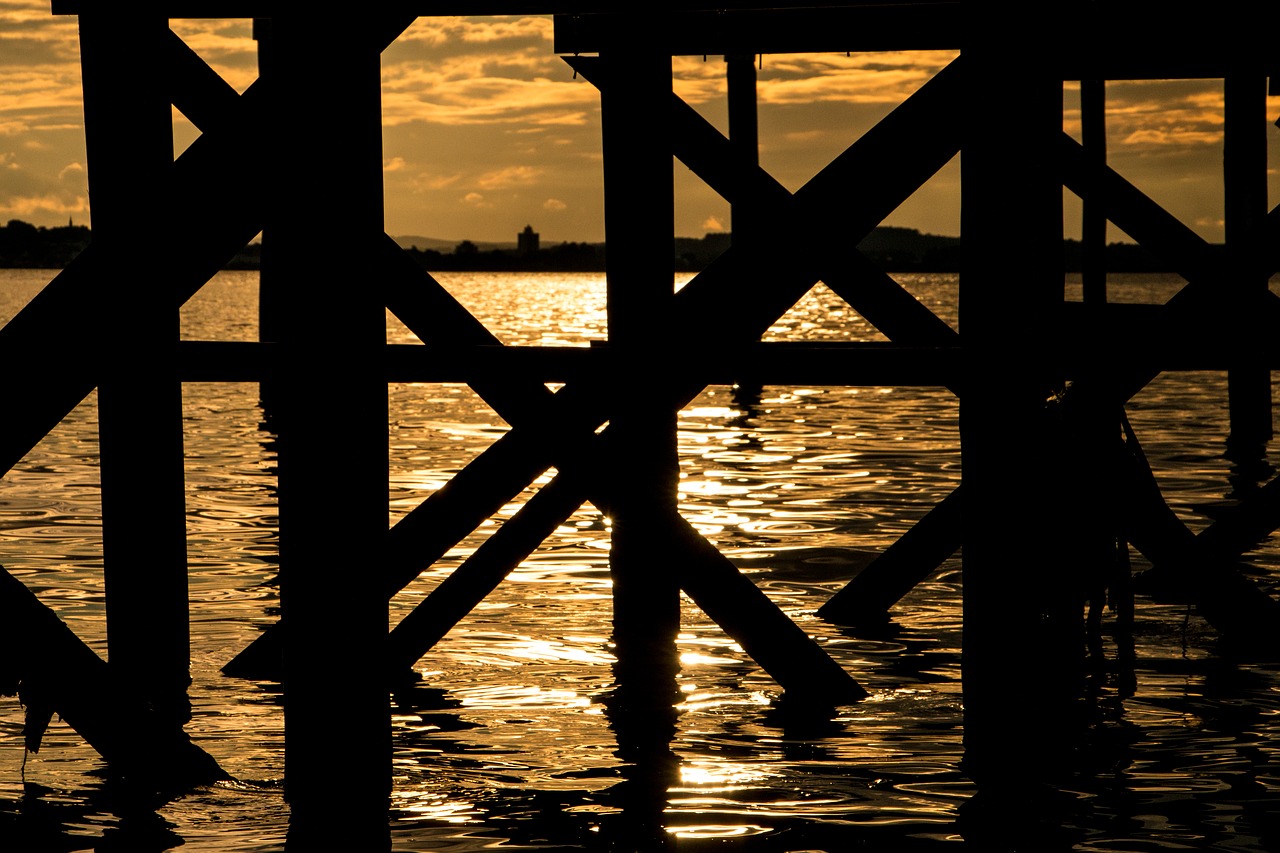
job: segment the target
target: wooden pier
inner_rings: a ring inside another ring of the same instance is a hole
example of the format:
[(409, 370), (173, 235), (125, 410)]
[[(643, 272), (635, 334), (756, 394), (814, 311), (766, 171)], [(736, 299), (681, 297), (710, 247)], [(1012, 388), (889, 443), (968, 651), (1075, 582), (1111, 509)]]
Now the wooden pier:
[[(831, 707), (861, 700), (866, 690), (678, 514), (675, 413), (706, 386), (750, 375), (766, 382), (944, 386), (959, 396), (964, 483), (818, 612), (836, 624), (874, 624), (954, 551), (963, 547), (966, 773), (997, 791), (1027, 766), (1011, 751), (1047, 728), (1070, 732), (1086, 658), (1086, 607), (1100, 585), (1117, 585), (1116, 545), (1136, 547), (1225, 635), (1269, 654), (1280, 606), (1229, 563), (1280, 524), (1280, 479), (1268, 483), (1198, 536), (1171, 514), (1125, 433), (1124, 402), (1163, 370), (1229, 369), (1232, 455), (1260, 458), (1272, 434), (1271, 370), (1280, 360), (1273, 334), (1280, 307), (1267, 282), (1280, 263), (1280, 208), (1267, 210), (1266, 93), (1280, 73), (1275, 9), (1262, 5), (1175, 16), (1155, 4), (1064, 3), (1036, 10), (1053, 25), (1013, 37), (1006, 7), (989, 3), (670, 2), (662, 11), (623, 11), (605, 2), (398, 2), (326, 17), (268, 0), (176, 0), (128, 5), (53, 0), (52, 14), (79, 15), (94, 242), (0, 332), (3, 360), (48, 368), (7, 373), (5, 417), (0, 418), (0, 474), (11, 469), (94, 388), (99, 393), (108, 667), (12, 578), (0, 574), (0, 686), (35, 696), (27, 743), (38, 747), (41, 714), (59, 713), (121, 772), (196, 784), (225, 776), (182, 732), (190, 716), (181, 411), (183, 381), (260, 381), (279, 435), (281, 622), (227, 662), (227, 675), (279, 678), (284, 688), (290, 843), (321, 839), (368, 851), (386, 848), (391, 769), (389, 688), (585, 500), (611, 516), (618, 703), (657, 717), (672, 714), (680, 592), (684, 592), (798, 703)], [(567, 351), (502, 346), (383, 232), (379, 53), (421, 14), (555, 15), (555, 52), (600, 91), (608, 271), (608, 346)], [(758, 165), (754, 58), (765, 53), (954, 49), (960, 56), (794, 193)], [(1227, 253), (1220, 253), (1108, 166), (1103, 129), (1106, 80), (1188, 77), (1225, 80)], [(464, 380), (512, 429), (387, 531), (387, 382)], [(961, 335), (853, 247), (958, 153), (963, 153)], [(258, 233), (264, 234), (260, 343), (179, 342), (178, 308)], [(672, 293), (672, 155), (732, 204), (735, 244), (680, 292)], [(760, 342), (769, 326), (820, 280), (890, 339), (889, 345), (783, 346)], [(239, 95), (168, 29), (169, 18), (253, 18), (261, 49), (260, 79)], [(1189, 282), (1166, 306), (1109, 305), (1100, 250), (1110, 221)], [(557, 474), (390, 633), (388, 600), (553, 466)], [(726, 56), (731, 135), (726, 138), (671, 91), (671, 58), (684, 53)], [(156, 205), (173, 214), (157, 226), (166, 274), (125, 293), (107, 285), (127, 261), (128, 229)], [(1063, 301), (1063, 187), (1084, 201), (1085, 301)], [(679, 376), (653, 370), (664, 344), (698, 328), (707, 357)], [(321, 186), (287, 167), (291, 149), (302, 138), (342, 155)], [(338, 207), (353, 251), (318, 258), (306, 244)], [(1062, 131), (1063, 81), (1081, 83), (1084, 141)], [(170, 105), (197, 125), (202, 135), (174, 160)], [(384, 308), (427, 342), (422, 348), (385, 345)], [(41, 655), (15, 654), (17, 626), (52, 641)], [(1220, 335), (1187, 340), (1187, 323), (1212, 315)], [(801, 239), (814, 250), (800, 262), (769, 249)], [(333, 716), (344, 719), (343, 749), (326, 749)], [(1006, 711), (1010, 677), (1024, 693), (1020, 716)], [(377, 287), (337, 290), (331, 282), (372, 277)], [(127, 710), (101, 701), (115, 688), (130, 696)], [(1044, 773), (1069, 760), (1067, 735)], [(1091, 506), (1100, 482), (1117, 500)], [(332, 786), (332, 777), (365, 779), (363, 786)], [(139, 750), (174, 762), (129, 760)], [(379, 567), (352, 582), (351, 566)]]

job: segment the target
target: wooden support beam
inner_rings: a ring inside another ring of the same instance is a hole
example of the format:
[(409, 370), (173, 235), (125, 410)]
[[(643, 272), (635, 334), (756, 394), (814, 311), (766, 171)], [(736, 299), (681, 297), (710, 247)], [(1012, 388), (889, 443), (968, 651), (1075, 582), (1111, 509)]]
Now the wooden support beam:
[[(165, 222), (156, 226), (157, 257), (150, 273), (135, 274), (127, 287), (114, 287), (96, 322), (119, 335), (113, 346), (95, 355), (101, 373), (98, 401), (104, 572), (108, 651), (116, 675), (127, 688), (152, 703), (162, 724), (180, 728), (191, 717), (187, 689), (190, 684), (184, 470), (181, 387), (172, 363), (156, 358), (161, 349), (174, 345), (179, 336), (179, 310), (166, 296), (170, 232)], [(170, 100), (163, 84), (169, 31), (166, 19), (152, 13), (97, 12), (80, 16), (80, 45), (84, 82), (86, 148), (95, 248), (106, 263), (123, 269), (133, 256), (140, 224), (149, 221), (154, 208), (168, 209), (173, 156)]]
[(822, 705), (843, 704), (864, 698), (868, 694), (789, 618), (771, 602), (759, 588), (687, 522), (680, 518), (679, 535), (674, 543), (679, 547), (682, 568), (680, 584), (691, 599), (783, 687), (787, 696), (805, 704)]
[[(1272, 334), (1275, 327), (1259, 328), (1250, 309), (1260, 296), (1269, 295), (1269, 275), (1260, 275), (1258, 234), (1267, 211), (1268, 132), (1266, 78), (1255, 68), (1238, 68), (1224, 79), (1224, 215), (1228, 261), (1228, 287), (1221, 297), (1227, 305), (1237, 309), (1230, 328), (1243, 337), (1263, 337)], [(1227, 454), (1248, 481), (1267, 471), (1266, 446), (1274, 434), (1270, 367), (1256, 359), (1246, 359), (1234, 364), (1228, 374), (1230, 433), (1227, 439)]]
[[(673, 95), (670, 106), (673, 154), (733, 205), (751, 205), (762, 227), (774, 232), (788, 228), (803, 233), (819, 260), (808, 269), (791, 259), (790, 270), (780, 271), (771, 288), (749, 300), (740, 300), (744, 311), (781, 314), (798, 298), (800, 287), (808, 287), (820, 277), (875, 326), (896, 342), (919, 345), (945, 345), (955, 341), (955, 332), (883, 271), (859, 254), (853, 246), (900, 203), (902, 186), (918, 187), (955, 155), (959, 148), (958, 90), (962, 65), (957, 59), (793, 195), (764, 170), (738, 163), (732, 143), (681, 99)], [(736, 263), (725, 257), (681, 290), (681, 297), (696, 304), (682, 309), (690, 316), (711, 308), (698, 302), (701, 290), (707, 291), (706, 302), (720, 299), (721, 311), (733, 309), (720, 295), (716, 268)], [(594, 57), (571, 57), (565, 61), (604, 92), (611, 83)], [(723, 327), (736, 337), (758, 336), (754, 322), (743, 332), (730, 316)], [(841, 198), (847, 187), (858, 187), (857, 204)], [(784, 284), (803, 275), (807, 283)], [(756, 254), (753, 265), (768, 259)], [(763, 298), (770, 311), (758, 307)], [(751, 253), (749, 247), (739, 246), (738, 251)]]
[[(1040, 780), (1064, 766), (1072, 739), (1071, 710), (1083, 682), (1083, 598), (1074, 587), (1079, 576), (1063, 561), (1057, 490), (1074, 472), (1059, 469), (1048, 453), (1045, 401), (1058, 383), (1048, 364), (1058, 338), (1054, 322), (1063, 291), (1061, 179), (1052, 160), (1044, 156), (1061, 130), (1061, 83), (1048, 70), (1039, 54), (1053, 52), (1051, 47), (1020, 53), (1018, 75), (1007, 75), (1009, 58), (991, 5), (969, 6), (966, 24), (962, 220), (964, 255), (960, 281), (960, 322), (964, 330), (965, 374), (960, 423), (965, 519), (963, 554), (963, 655), (965, 768), (981, 788), (1013, 788)], [(1021, 713), (1008, 714), (1009, 684), (1017, 681)], [(1025, 743), (1045, 744), (1033, 768), (1025, 760)], [(1057, 733), (1050, 744), (1043, 740), (1045, 730)], [(1028, 468), (1046, 474), (1027, 478)], [(1010, 346), (1021, 355), (1008, 359)]]
[(1109, 167), (1098, 167), (1081, 144), (1063, 132), (1058, 140), (1058, 158), (1063, 170), (1061, 183), (1083, 199), (1091, 198), (1098, 194), (1107, 219), (1189, 281), (1196, 282), (1211, 276), (1217, 265), (1212, 248), (1206, 241)]
[[(1082, 201), (1082, 273), (1083, 301), (1091, 306), (1107, 302), (1107, 273), (1105, 262), (1107, 219), (1102, 206), (1099, 192), (1089, 190)], [(1082, 145), (1091, 167), (1089, 173), (1091, 180), (1105, 169), (1107, 156), (1105, 93), (1106, 81), (1099, 79), (1085, 79), (1079, 83)]]
[[(0, 419), (0, 476), (11, 468), (93, 390), (101, 367), (99, 353), (113, 344), (115, 331), (102, 323), (112, 291), (103, 284), (119, 273), (114, 262), (91, 244), (0, 330), (0, 359), (10, 363), (40, 363), (42, 371), (17, 371), (6, 379), (6, 416)], [(263, 229), (263, 191), (260, 131), (266, 114), (267, 88), (260, 80), (247, 88), (224, 121), (205, 130), (173, 163), (170, 221), (183, 224), (170, 241), (172, 263), (166, 273), (167, 293), (156, 298), (167, 299), (176, 310)], [(380, 51), (414, 20), (400, 11), (376, 16), (372, 44)], [(61, 377), (57, 384), (46, 381), (49, 375)]]
[[(662, 46), (665, 34), (650, 15), (635, 13), (610, 17), (601, 62), (612, 74), (616, 84), (600, 94), (604, 189), (604, 221), (607, 245), (606, 278), (609, 345), (617, 351), (616, 372), (604, 392), (612, 440), (605, 458), (612, 519), (610, 557), (617, 692), (638, 701), (674, 694), (678, 660), (675, 644), (680, 622), (680, 599), (674, 536), (679, 517), (676, 496), (678, 478), (676, 411), (671, 405), (667, 378), (652, 364), (671, 361), (663, 349), (675, 340), (673, 266), (668, 246), (675, 232), (672, 164), (667, 127), (667, 105), (671, 95), (671, 56)], [(658, 699), (655, 713), (667, 713), (671, 704)]]
[(170, 102), (200, 130), (205, 131), (233, 121), (240, 94), (218, 74), (176, 34), (169, 30), (165, 40), (166, 60), (164, 81), (168, 89)]
[(522, 508), (487, 539), (453, 572), (391, 630), (389, 640), (389, 659), (392, 677), (405, 673), (460, 621), (482, 602), (515, 567), (526, 558), (582, 505), (587, 485), (571, 474), (559, 473), (552, 481), (542, 486)]
[[(737, 171), (741, 174), (749, 174), (759, 168), (759, 140), (756, 65), (756, 53), (736, 53), (725, 56), (728, 99), (729, 136)], [(731, 231), (733, 242), (747, 244), (763, 238), (767, 232), (762, 229), (755, 211), (761, 202), (742, 200), (731, 206)]]
[[(1267, 56), (1271, 46), (1266, 37), (1280, 22), (1274, 9), (1258, 6), (1230, 15), (1167, 16), (1143, 4), (1076, 5), (1069, 15), (1054, 15), (1052, 27), (1064, 48), (1059, 55), (1039, 57), (1058, 80), (1099, 79), (1149, 79), (1223, 76), (1241, 52)], [(732, 4), (700, 8), (695, 4), (682, 4), (668, 19), (672, 53), (692, 55), (714, 54), (929, 50), (960, 49), (964, 3), (809, 3), (804, 9), (786, 8), (792, 4), (761, 4), (772, 8), (735, 11)], [(556, 16), (554, 50), (567, 55), (598, 52), (602, 17), (585, 10), (571, 14), (567, 12)], [(1005, 18), (995, 25), (1003, 32), (1014, 23)]]
[(1124, 463), (1116, 481), (1119, 487), (1122, 533), (1154, 566), (1138, 578), (1138, 589), (1158, 597), (1169, 596), (1195, 603), (1199, 613), (1232, 645), (1250, 654), (1273, 654), (1280, 650), (1280, 639), (1274, 629), (1280, 621), (1280, 604), (1240, 571), (1236, 558), (1280, 525), (1280, 477), (1274, 480), (1199, 534), (1193, 534), (1167, 505), (1133, 431), (1126, 422), (1126, 449)]
[[(393, 594), (553, 464), (564, 470), (606, 417), (590, 389), (569, 386), (553, 396), (544, 388), (531, 388), (514, 405), (498, 396), (502, 388), (475, 388), (515, 427), (393, 527), (391, 536), (406, 546), (388, 545), (388, 595)], [(388, 307), (422, 339), (447, 339), (456, 333), (469, 342), (493, 339), (449, 296), (386, 237), (379, 250)], [(767, 254), (762, 246), (735, 253), (733, 249), (674, 296), (687, 327), (707, 329), (703, 316), (720, 316), (737, 280), (747, 272), (758, 273), (758, 261)], [(778, 280), (778, 294), (766, 304), (751, 303), (740, 308), (748, 317), (737, 323), (736, 341), (752, 341), (813, 284), (813, 279), (792, 269), (781, 269)], [(892, 123), (897, 132), (914, 136), (927, 134), (937, 110), (948, 102), (947, 91), (925, 87), (895, 111)], [(877, 168), (875, 158), (892, 155), (893, 140), (877, 135), (855, 155), (844, 156), (809, 183), (850, 181)], [(229, 674), (270, 677), (272, 663), (279, 660), (278, 631), (269, 629), (223, 668)], [(877, 182), (874, 202), (890, 210), (915, 190), (918, 173), (910, 170), (902, 177)], [(672, 388), (673, 411), (695, 396), (703, 386), (691, 381)], [(815, 188), (812, 203), (821, 205), (826, 199)], [(519, 425), (522, 417), (533, 417), (526, 425)]]
[(184, 789), (231, 778), (210, 755), (193, 743), (182, 729), (174, 726), (117, 677), (118, 673), (75, 635), (68, 626), (21, 581), (0, 566), (0, 661), (0, 696), (17, 694), (27, 710), (24, 732), (27, 749), (38, 752), (43, 729), (55, 713), (106, 760), (111, 771), (144, 788), (154, 785), (166, 790)]
[[(388, 406), (384, 375), (385, 309), (377, 291), (353, 286), (367, 275), (367, 259), (375, 254), (383, 234), (381, 82), (380, 56), (368, 18), (299, 14), (273, 19), (271, 87), (275, 95), (267, 126), (268, 206), (275, 274), (287, 292), (291, 310), (279, 331), (281, 374), (275, 400), (278, 441), (281, 623), (283, 627), (285, 739), (285, 796), (290, 806), (289, 844), (303, 850), (332, 845), (348, 849), (387, 849), (391, 777), (390, 707), (384, 666), (387, 650), (387, 597), (378, 583), (350, 583), (353, 570), (381, 563), (387, 528)], [(315, 252), (314, 235), (334, 228), (336, 216), (347, 250), (334, 254)], [(342, 160), (344, 168), (329, 170), (324, 181), (297, 165), (297, 149), (308, 147), (310, 163)], [(343, 748), (333, 749), (334, 719), (342, 720)], [(334, 785), (333, 779), (360, 780), (354, 785)]]
[[(109, 315), (112, 290), (103, 283), (111, 280), (122, 262), (91, 244), (0, 330), (0, 357), (11, 363), (41, 363), (49, 372), (19, 371), (8, 380), (6, 417), (0, 420), (0, 475), (10, 469), (93, 390), (103, 367), (98, 353), (113, 346), (122, 331), (101, 321)], [(174, 312), (262, 229), (258, 181), (243, 179), (259, 170), (251, 129), (261, 115), (262, 91), (252, 86), (241, 98), (236, 123), (202, 134), (173, 164), (171, 221), (184, 224), (173, 236), (164, 292), (154, 294), (155, 300)], [(239, 188), (236, 196), (226, 192), (228, 185)], [(50, 374), (59, 376), (59, 383), (47, 382)]]
[(889, 609), (913, 588), (924, 580), (945, 560), (952, 556), (961, 546), (963, 533), (961, 487), (957, 488), (871, 562), (817, 611), (818, 616), (838, 624), (857, 626), (876, 626), (886, 621)]

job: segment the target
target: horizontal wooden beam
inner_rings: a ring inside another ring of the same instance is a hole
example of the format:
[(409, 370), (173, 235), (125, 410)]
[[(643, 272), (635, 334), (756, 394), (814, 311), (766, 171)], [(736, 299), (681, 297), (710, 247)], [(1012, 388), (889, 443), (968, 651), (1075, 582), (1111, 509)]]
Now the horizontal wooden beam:
[[(905, 347), (876, 343), (816, 345), (770, 343), (734, 350), (688, 351), (686, 364), (677, 372), (682, 382), (694, 377), (703, 384), (731, 384), (746, 379), (767, 384), (880, 385), (943, 385), (954, 379), (958, 349), (951, 347)], [(576, 347), (528, 346), (442, 346), (402, 344), (386, 346), (387, 381), (392, 382), (450, 382), (467, 383), (498, 380), (526, 382), (561, 382), (601, 380), (615, 371), (616, 357), (608, 346)], [(179, 376), (186, 382), (255, 382), (269, 379), (277, 368), (278, 350), (274, 343), (185, 341), (178, 345)]]
[[(1219, 78), (1247, 63), (1260, 73), (1276, 75), (1280, 59), (1270, 45), (1280, 20), (1280, 9), (1273, 4), (1250, 4), (1250, 8), (1215, 9), (1202, 15), (1169, 15), (1166, 7), (1153, 3), (1102, 4), (1080, 3), (1034, 28), (1017, 27), (1020, 41), (1041, 39), (1043, 52), (1058, 50), (1057, 66), (1064, 80), (1108, 79)], [(773, 0), (769, 2), (673, 0), (651, 14), (668, 17), (664, 31), (672, 55), (774, 54), (824, 52), (962, 49), (964, 36), (963, 2), (823, 2), (819, 0)], [(607, 38), (607, 18), (617, 12), (616, 5), (600, 0), (493, 0), (489, 2), (401, 0), (377, 5), (378, 14), (419, 16), (480, 15), (492, 16), (531, 15), (556, 17), (554, 51), (564, 54), (599, 53)], [(275, 0), (169, 0), (157, 4), (169, 18), (269, 18), (288, 8)], [(52, 0), (54, 15), (82, 14), (109, 7), (103, 0)]]
[[(602, 0), (470, 0), (386, 0), (376, 5), (379, 11), (409, 12), (422, 16), (443, 16), (466, 15), (502, 16), (508, 15), (607, 14), (618, 12), (617, 4)], [(862, 6), (920, 7), (959, 6), (958, 2), (922, 2), (918, 0), (872, 0), (868, 2), (825, 2), (821, 0), (679, 0), (667, 0), (662, 7), (670, 12), (713, 11), (742, 11)], [(270, 18), (278, 11), (289, 12), (288, 5), (275, 0), (163, 0), (154, 4), (170, 18)], [(73, 15), (111, 7), (107, 0), (51, 0), (54, 15)]]
[[(885, 386), (949, 386), (957, 382), (963, 349), (959, 346), (919, 347), (873, 342), (812, 344), (779, 342), (732, 349), (689, 350), (677, 372), (679, 381), (723, 386), (748, 381), (766, 385)], [(1116, 306), (1115, 316), (1135, 322), (1127, 328), (1116, 323), (1086, 321), (1083, 303), (1068, 303), (1065, 310), (1066, 328), (1081, 332), (1066, 335), (1060, 354), (1065, 369), (1097, 361), (1152, 366), (1162, 372), (1225, 370), (1243, 357), (1280, 370), (1280, 343), (1264, 337), (1182, 338), (1180, 318), (1156, 305)], [(403, 344), (386, 346), (386, 379), (393, 383), (582, 382), (605, 379), (615, 371), (616, 357), (608, 346), (576, 347), (532, 346), (442, 346)], [(185, 341), (178, 345), (179, 376), (184, 382), (259, 382), (270, 378), (276, 370), (278, 354), (274, 343)], [(1274, 306), (1263, 313), (1274, 317), (1280, 309)]]
[[(1248, 64), (1264, 71), (1280, 65), (1270, 44), (1280, 13), (1275, 7), (1259, 5), (1250, 10), (1188, 16), (1163, 15), (1153, 4), (1080, 4), (1045, 22), (1042, 30), (1021, 30), (1019, 40), (1035, 42), (1039, 34), (1038, 53), (1058, 57), (1052, 62), (1064, 80), (1105, 79), (1215, 78)], [(965, 42), (965, 24), (961, 2), (865, 4), (813, 2), (800, 9), (779, 2), (766, 9), (694, 8), (671, 12), (668, 47), (673, 55), (777, 54), (808, 52), (867, 52), (913, 50), (961, 50)], [(562, 54), (592, 54), (608, 48), (608, 16), (578, 13), (556, 15), (554, 50)]]

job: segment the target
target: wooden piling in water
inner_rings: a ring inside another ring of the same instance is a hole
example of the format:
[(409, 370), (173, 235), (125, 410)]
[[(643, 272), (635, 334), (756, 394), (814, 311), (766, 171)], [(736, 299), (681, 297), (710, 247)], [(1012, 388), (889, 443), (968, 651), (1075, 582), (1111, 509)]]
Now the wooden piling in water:
[[(281, 625), (283, 629), (285, 736), (285, 795), (290, 805), (290, 845), (313, 850), (320, 841), (354, 849), (383, 850), (388, 842), (387, 814), (391, 784), (389, 695), (383, 663), (387, 655), (387, 599), (379, 582), (351, 582), (380, 561), (388, 523), (387, 387), (382, 368), (386, 312), (376, 290), (351, 286), (363, 279), (383, 233), (380, 55), (368, 18), (295, 14), (274, 17), (271, 38), (276, 61), (270, 80), (274, 93), (267, 146), (271, 190), (267, 222), (272, 241), (274, 285), (287, 289), (290, 310), (278, 333), (282, 355), (278, 394)], [(337, 216), (343, 225), (344, 252), (315, 252), (314, 235), (329, 232)], [(344, 168), (327, 170), (324, 182), (293, 162), (304, 137), (313, 164), (341, 162)]]
[[(191, 715), (186, 691), (190, 682), (185, 505), (181, 388), (171, 355), (180, 335), (177, 306), (160, 297), (167, 285), (168, 264), (164, 254), (172, 243), (166, 223), (153, 224), (159, 253), (147, 270), (98, 284), (105, 289), (101, 322), (112, 328), (111, 343), (97, 356), (105, 365), (98, 386), (99, 434), (108, 651), (117, 679), (150, 702), (165, 725), (180, 728)], [(79, 19), (84, 86), (86, 148), (94, 223), (93, 242), (108, 266), (130, 270), (141, 227), (157, 207), (167, 209), (173, 168), (171, 102), (159, 70), (166, 64), (169, 31), (166, 18), (155, 13), (89, 11)]]
[[(1020, 54), (1018, 74), (1007, 74), (1010, 59), (989, 6), (968, 7), (964, 49), (966, 75), (961, 213), (964, 254), (960, 277), (960, 322), (964, 344), (964, 392), (959, 410), (964, 498), (963, 668), (965, 769), (982, 786), (1011, 789), (1062, 767), (1070, 745), (1070, 707), (1079, 690), (1083, 629), (1081, 601), (1073, 599), (1071, 568), (1060, 561), (1061, 523), (1056, 495), (1073, 472), (1057, 464), (1048, 441), (1047, 402), (1059, 385), (1051, 366), (1063, 289), (1061, 177), (1043, 154), (1061, 131), (1061, 82), (1043, 54), (1049, 46)], [(1026, 745), (1037, 744), (1038, 761), (1028, 766)]]
[[(1269, 294), (1269, 274), (1259, 262), (1259, 235), (1267, 210), (1267, 145), (1266, 82), (1253, 57), (1242, 57), (1237, 67), (1223, 80), (1224, 98), (1224, 214), (1229, 282), (1225, 297), (1234, 307), (1241, 334), (1251, 339), (1268, 333), (1253, 323), (1259, 298)], [(1256, 478), (1266, 474), (1265, 445), (1274, 435), (1270, 367), (1251, 359), (1232, 366), (1228, 376), (1230, 428), (1227, 444), (1227, 455)]]
[(60, 618), (19, 580), (0, 566), (0, 642), (5, 650), (0, 662), (0, 696), (16, 694), (26, 708), (23, 735), (27, 751), (38, 752), (45, 728), (55, 713), (109, 762), (109, 770), (139, 791), (181, 791), (231, 778), (210, 755), (193, 743), (180, 726), (173, 725), (170, 709), (156, 707), (148, 697), (121, 680), (119, 673), (128, 672), (107, 663), (74, 634)]
[(671, 92), (671, 54), (663, 45), (664, 29), (652, 16), (622, 13), (611, 20), (601, 60), (617, 85), (601, 96), (601, 129), (605, 196), (606, 274), (609, 347), (616, 353), (615, 370), (605, 390), (613, 442), (607, 459), (612, 521), (610, 567), (613, 589), (613, 629), (619, 693), (624, 705), (657, 703), (670, 709), (678, 663), (674, 644), (680, 621), (680, 599), (673, 529), (677, 521), (676, 411), (670, 404), (670, 373), (657, 367), (672, 361), (665, 350), (673, 340), (674, 270), (669, 247), (675, 230), (672, 162), (667, 141), (667, 108)]
[[(597, 9), (556, 21), (572, 31), (572, 65), (601, 89), (608, 270), (609, 368), (553, 395), (539, 382), (490, 371), (471, 383), (513, 429), (388, 532), (384, 304), (421, 336), (464, 351), (499, 343), (383, 234), (378, 53), (415, 16), (403, 10), (321, 22), (299, 13), (256, 19), (261, 79), (239, 96), (151, 13), (107, 12), (65, 0), (81, 17), (94, 245), (0, 333), (0, 357), (32, 357), (57, 369), (59, 387), (15, 376), (0, 440), (0, 465), (6, 471), (96, 384), (99, 394), (110, 672), (5, 573), (0, 588), (7, 642), (30, 629), (56, 652), (19, 661), (43, 702), (65, 671), (93, 688), (48, 701), (114, 764), (136, 743), (183, 753), (187, 646), (180, 386), (165, 349), (177, 341), (177, 307), (260, 229), (265, 236), (261, 341), (278, 343), (266, 372), (280, 436), (281, 623), (246, 651), (283, 664), (291, 847), (334, 841), (356, 849), (384, 849), (391, 767), (386, 662), (402, 673), (585, 499), (612, 517), (617, 692), (609, 714), (644, 796), (645, 831), (657, 830), (668, 783), (681, 588), (792, 695), (851, 702), (865, 691), (677, 512), (676, 412), (702, 389), (699, 374), (671, 375), (661, 347), (692, 332), (727, 352), (741, 353), (819, 279), (898, 345), (963, 348), (961, 436), (964, 471), (963, 526), (958, 489), (819, 612), (871, 621), (963, 544), (966, 769), (984, 785), (1022, 782), (1025, 745), (1052, 729), (1050, 769), (1065, 756), (1081, 662), (1081, 607), (1118, 531), (1176, 580), (1224, 635), (1263, 649), (1280, 606), (1228, 563), (1280, 523), (1280, 478), (1256, 489), (1206, 531), (1194, 537), (1117, 445), (1119, 407), (1164, 366), (1155, 355), (1120, 357), (1083, 333), (1109, 327), (1103, 247), (1109, 219), (1191, 281), (1150, 326), (1157, 341), (1200, 311), (1213, 310), (1246, 340), (1265, 333), (1280, 214), (1266, 212), (1263, 70), (1210, 44), (1167, 51), (1120, 42), (1070, 56), (1053, 45), (1010, 58), (991, 4), (922, 4), (909, 21), (891, 3), (828, 9), (796, 3), (639, 14)], [(846, 44), (955, 46), (960, 20), (965, 53), (794, 194), (759, 168), (754, 56), (771, 48), (846, 49)], [(1219, 70), (1225, 61), (1227, 260), (1106, 165), (1105, 81), (1132, 72)], [(964, 146), (962, 338), (853, 246)], [(731, 203), (735, 245), (676, 296), (672, 288), (672, 153)], [(560, 473), (387, 637), (387, 599), (554, 464)], [(1232, 347), (1229, 453), (1254, 463), (1271, 435), (1270, 365), (1261, 351)], [(730, 132), (727, 140), (670, 90), (671, 53), (691, 41), (726, 53)], [(176, 248), (162, 280), (112, 288), (147, 203), (167, 198), (186, 229), (156, 241)], [(1086, 318), (1067, 347), (1061, 266), (1061, 186), (1083, 196)], [(1082, 143), (1061, 134), (1061, 80), (1081, 79)], [(291, 164), (290, 146), (300, 132), (333, 163), (323, 184)], [(343, 254), (318, 255), (312, 242), (339, 209), (351, 210)], [(169, 97), (203, 133), (173, 164)], [(102, 696), (118, 679), (142, 697), (125, 725)], [(1098, 482), (1114, 483), (1126, 506), (1085, 507)], [(803, 258), (785, 257), (763, 245), (762, 234), (813, 247)], [(52, 351), (42, 338), (59, 322), (77, 339)], [(373, 257), (382, 290), (338, 287), (363, 278)], [(498, 11), (554, 12), (537, 4), (499, 4)], [(268, 179), (222, 192), (264, 165)], [(1123, 34), (1165, 23), (1125, 18)], [(165, 92), (157, 67), (178, 85)]]

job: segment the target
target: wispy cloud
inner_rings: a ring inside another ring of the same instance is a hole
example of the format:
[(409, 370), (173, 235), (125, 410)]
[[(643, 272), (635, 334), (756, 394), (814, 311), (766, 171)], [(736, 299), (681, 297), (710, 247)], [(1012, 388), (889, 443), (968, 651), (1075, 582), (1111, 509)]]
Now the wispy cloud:
[(534, 185), (545, 172), (543, 168), (521, 165), (517, 165), (485, 173), (476, 178), (476, 186), (485, 190), (507, 189)]

